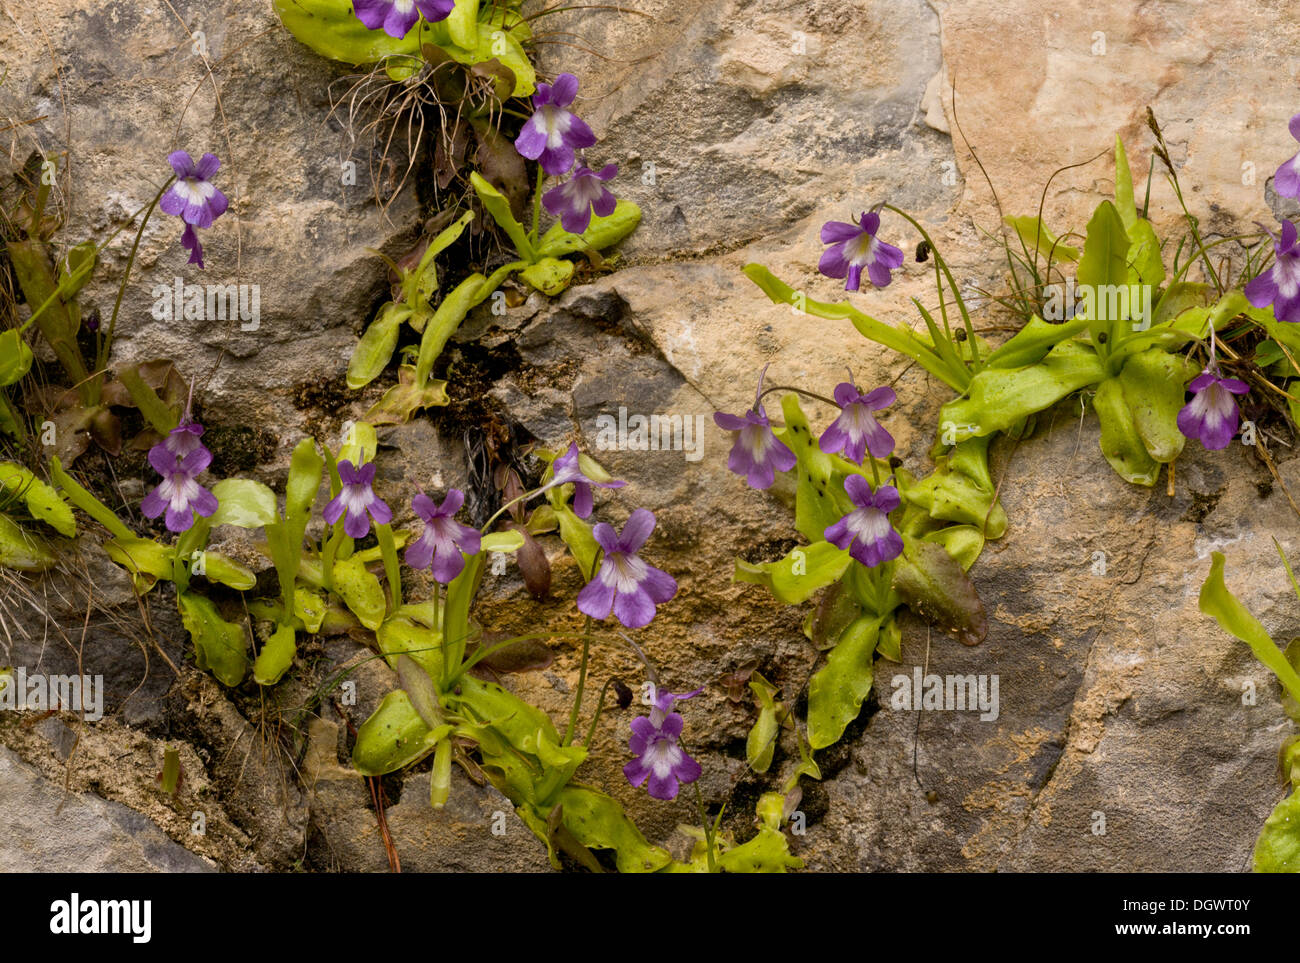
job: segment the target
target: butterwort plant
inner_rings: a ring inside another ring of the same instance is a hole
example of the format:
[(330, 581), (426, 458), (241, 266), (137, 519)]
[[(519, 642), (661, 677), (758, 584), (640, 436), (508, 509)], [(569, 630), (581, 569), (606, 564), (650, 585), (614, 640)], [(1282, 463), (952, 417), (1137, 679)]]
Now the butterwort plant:
[[(805, 628), (811, 641), (829, 653), (810, 681), (806, 724), (810, 748), (823, 749), (837, 741), (870, 690), (875, 653), (901, 659), (897, 610), (905, 605), (972, 645), (986, 632), (983, 609), (963, 568), (973, 562), (978, 544), (973, 526), (934, 520), (925, 509), (928, 497), (894, 457), (894, 438), (879, 420), (898, 398), (889, 385), (864, 389), (852, 380), (838, 383), (831, 398), (796, 386), (763, 386), (764, 370), (755, 402), (746, 417), (721, 413), (716, 422), (734, 433), (729, 465), (751, 488), (766, 490), (780, 483), (795, 494), (795, 527), (804, 541), (777, 562), (736, 561), (734, 580), (761, 585), (787, 605), (820, 599)], [(827, 425), (816, 437), (800, 404), (801, 397), (834, 412)], [(780, 393), (784, 424), (774, 425), (764, 412), (764, 398)], [(791, 473), (788, 483), (772, 476)], [(754, 472), (756, 461), (768, 470)]]
[[(431, 803), (444, 806), (452, 790), (450, 762), (454, 748), (472, 746), (481, 770), (511, 799), (524, 821), (546, 842), (557, 867), (561, 854), (593, 869), (600, 867), (592, 851), (609, 850), (621, 871), (686, 870), (664, 850), (648, 843), (611, 796), (572, 780), (586, 760), (615, 677), (607, 680), (592, 708), (586, 699), (593, 642), (628, 647), (654, 678), (655, 668), (624, 630), (646, 629), (677, 592), (676, 580), (641, 557), (657, 525), (653, 512), (635, 508), (621, 530), (591, 518), (596, 489), (612, 493), (625, 486), (572, 443), (565, 449), (537, 452), (547, 466), (535, 488), (514, 493), (477, 529), (456, 518), (465, 503), (461, 491), (451, 488), (441, 503), (421, 492), (410, 505), (421, 525), (407, 536), (406, 565), (432, 574), (435, 583), (427, 603), (405, 591), (375, 631), (382, 651), (402, 682), (359, 730), (353, 761), (366, 776), (395, 771), (432, 754)], [(576, 609), (587, 618), (581, 634), (545, 629), (485, 644), (488, 626), (476, 626), (470, 614), (482, 582), (486, 555), (518, 549), (524, 542), (517, 528), (495, 533), (492, 526), (507, 513), (537, 533), (555, 530), (568, 548), (586, 585), (576, 594)], [(474, 670), (492, 663), (497, 653), (543, 640), (581, 642), (581, 662), (567, 724), (560, 730), (545, 714), (495, 683), (482, 681)], [(649, 702), (649, 712), (631, 723), (629, 746), (634, 758), (624, 766), (622, 776), (661, 801), (675, 800), (682, 786), (697, 782), (701, 768), (682, 743), (684, 721), (676, 706), (700, 691), (678, 695), (663, 690)], [(737, 868), (783, 869), (795, 865), (778, 830), (755, 857), (748, 849), (732, 857)], [(524, 523), (522, 506), (536, 499), (545, 499)], [(708, 860), (715, 864), (725, 848), (720, 842)], [(391, 733), (403, 733), (395, 748)]]

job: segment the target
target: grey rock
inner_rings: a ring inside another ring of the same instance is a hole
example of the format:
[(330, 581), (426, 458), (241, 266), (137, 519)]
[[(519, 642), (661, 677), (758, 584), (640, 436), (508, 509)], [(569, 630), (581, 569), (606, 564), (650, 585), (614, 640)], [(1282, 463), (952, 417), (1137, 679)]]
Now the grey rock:
[(0, 810), (0, 872), (212, 872), (216, 867), (172, 840), (143, 815), (119, 803), (108, 801), (89, 793), (67, 793), (5, 748), (0, 746), (0, 793), (5, 801)]

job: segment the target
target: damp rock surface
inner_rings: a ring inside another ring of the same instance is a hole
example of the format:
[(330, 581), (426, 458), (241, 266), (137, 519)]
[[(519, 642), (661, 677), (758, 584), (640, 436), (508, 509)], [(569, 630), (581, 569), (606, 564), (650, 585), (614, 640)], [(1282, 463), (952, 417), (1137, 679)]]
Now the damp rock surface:
[[(540, 46), (542, 71), (582, 77), (578, 108), (602, 138), (591, 160), (620, 164), (617, 193), (642, 205), (645, 217), (610, 268), (552, 301), (535, 294), (499, 317), (480, 307), (447, 349), (452, 407), (381, 434), (377, 488), (405, 527), (413, 491), (472, 485), (477, 458), (466, 437), (581, 444), (629, 486), (597, 500), (597, 518), (620, 525), (635, 506), (654, 509), (660, 522), (644, 556), (676, 577), (681, 591), (638, 639), (671, 690), (707, 689), (682, 708), (708, 800), (727, 803), (737, 833), (796, 748), (787, 738), (768, 777), (747, 776), (742, 755), (754, 707), (727, 699), (719, 678), (753, 664), (797, 703), (818, 658), (800, 630), (802, 613), (731, 579), (734, 558), (776, 559), (792, 545), (792, 490), (751, 491), (725, 469), (729, 440), (711, 414), (751, 406), (757, 374), (828, 393), (850, 368), (860, 384), (893, 384), (901, 399), (884, 420), (908, 468), (923, 473), (945, 387), (838, 323), (774, 307), (740, 271), (755, 260), (813, 298), (835, 301), (845, 292), (816, 273), (819, 227), (886, 200), (914, 214), (942, 249), (994, 340), (1008, 320), (978, 292), (1000, 285), (1006, 265), (994, 240), (999, 214), (1032, 214), (1053, 171), (1108, 150), (1121, 132), (1137, 179), (1148, 167), (1147, 105), (1160, 117), (1192, 206), (1211, 235), (1228, 235), (1269, 214), (1263, 182), (1296, 147), (1286, 135), (1299, 26), (1277, 17), (1276, 4), (1122, 3), (881, 0), (621, 0), (622, 13), (568, 12), (548, 19), (582, 43)], [(1300, 617), (1270, 540), (1300, 551), (1300, 522), (1264, 466), (1240, 445), (1180, 459), (1175, 494), (1124, 485), (1100, 457), (1096, 419), (1070, 401), (1044, 416), (1030, 439), (996, 444), (993, 468), (1011, 525), (971, 572), (989, 615), (989, 638), (971, 649), (909, 623), (899, 665), (881, 661), (864, 715), (821, 760), (825, 781), (805, 788), (806, 833), (791, 842), (811, 870), (1243, 870), (1262, 822), (1282, 793), (1273, 773), (1285, 723), (1272, 677), (1195, 608), (1212, 549), (1229, 552), (1228, 584), (1278, 638), (1290, 638)], [(161, 3), (30, 0), (0, 35), (3, 115), (36, 119), (11, 136), (16, 149), (71, 153), (73, 234), (113, 228), (154, 195), (172, 149), (218, 152), (232, 211), (204, 236), (208, 271), (187, 269), (175, 218), (150, 220), (123, 308), (113, 363), (175, 357), (195, 380), (205, 422), (229, 441), (219, 454), (262, 481), (282, 482), (291, 446), (310, 432), (335, 442), (379, 395), (348, 392), (343, 378), (355, 340), (389, 293), (382, 259), (410, 249), (426, 212), (412, 186), (396, 192), (405, 162), (352, 135), (327, 92), (346, 93), (349, 70), (324, 62), (279, 28), (268, 3), (237, 0)], [(147, 596), (148, 631), (130, 589), (88, 543), (85, 564), (30, 598), (7, 600), (3, 663), (104, 672), (109, 683), (105, 721), (0, 719), (0, 868), (384, 871), (390, 867), (372, 787), (349, 767), (352, 733), (397, 679), (381, 662), (358, 667), (355, 703), (320, 695), (325, 681), (369, 651), (347, 637), (302, 644), (297, 667), (273, 695), (227, 690), (199, 671), (166, 591)], [(429, 809), (429, 762), (381, 781), (384, 824), (405, 870), (549, 871), (545, 850), (499, 796), (457, 769), (450, 805)], [(486, 578), (476, 617), (494, 631), (580, 631), (577, 571), (546, 535), (555, 570), (550, 600), (534, 605), (515, 566)], [(655, 803), (622, 779), (631, 709), (604, 713), (581, 777), (616, 796), (650, 840), (681, 849), (693, 802)], [(158, 320), (154, 303), (177, 282), (258, 286), (258, 322)], [(998, 678), (998, 712), (899, 710), (891, 700), (916, 672)], [(1081, 230), (1114, 174), (1106, 156), (1054, 178), (1043, 211), (1054, 231)], [(548, 670), (509, 677), (510, 687), (563, 722), (577, 677), (578, 643), (561, 639)], [(909, 299), (933, 300), (932, 266), (908, 260), (889, 288), (851, 296), (879, 320), (920, 327)], [(693, 426), (692, 447), (639, 450), (601, 433), (613, 418), (659, 414)], [(132, 236), (114, 241), (85, 299), (110, 309)], [(642, 678), (626, 649), (596, 645), (595, 680)], [(156, 785), (167, 747), (180, 750), (184, 777), (176, 798)], [(1151, 218), (1168, 229), (1177, 205), (1156, 174)], [(920, 237), (886, 213), (887, 238), (910, 253)], [(1300, 464), (1275, 447), (1282, 482), (1300, 493)], [(257, 565), (255, 548), (223, 535), (222, 548)], [(88, 620), (77, 581), (101, 591)], [(998, 210), (975, 157), (998, 189)]]

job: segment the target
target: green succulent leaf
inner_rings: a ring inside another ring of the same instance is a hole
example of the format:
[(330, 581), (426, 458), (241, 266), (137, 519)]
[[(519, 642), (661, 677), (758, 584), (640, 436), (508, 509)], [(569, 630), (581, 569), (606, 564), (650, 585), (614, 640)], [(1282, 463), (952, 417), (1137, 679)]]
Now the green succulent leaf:
[(459, 327), (470, 310), (482, 301), (489, 293), (484, 290), (487, 280), (482, 274), (474, 273), (465, 279), (442, 300), (426, 327), (422, 337), (414, 381), (417, 385), (427, 383), (434, 364), (451, 336)]
[(1186, 439), (1177, 426), (1177, 416), (1184, 405), (1185, 385), (1189, 376), (1187, 360), (1182, 356), (1155, 348), (1128, 357), (1119, 378), (1125, 402), (1132, 414), (1135, 429), (1151, 458), (1160, 463), (1171, 463), (1181, 453)]
[(517, 530), (511, 529), (482, 536), (480, 551), (490, 553), (496, 552), (507, 553), (512, 553), (523, 547), (525, 541), (523, 533)]
[(544, 257), (520, 271), (520, 277), (533, 288), (550, 297), (556, 296), (563, 292), (571, 282), (576, 268), (572, 261), (548, 257)]
[(1121, 140), (1117, 134), (1115, 150), (1115, 206), (1126, 232), (1132, 243), (1127, 255), (1132, 266), (1128, 273), (1128, 280), (1133, 283), (1150, 285), (1153, 290), (1161, 284), (1165, 276), (1160, 251), (1160, 243), (1150, 222), (1139, 216), (1135, 203), (1132, 179), (1126, 154)]
[(442, 634), (433, 628), (418, 623), (410, 618), (395, 614), (384, 621), (377, 633), (378, 648), (395, 670), (401, 657), (409, 658), (429, 676), (440, 679), (443, 672)]
[(212, 491), (218, 501), (218, 508), (208, 521), (214, 527), (225, 524), (248, 529), (256, 529), (272, 524), (279, 519), (275, 494), (267, 485), (248, 479), (224, 479), (214, 485)]
[[(431, 26), (430, 34), (434, 41), (457, 62), (470, 66), (496, 61), (510, 71), (514, 78), (512, 97), (530, 97), (536, 90), (536, 72), (522, 44), (531, 38), (530, 26), (517, 13), (495, 5), (489, 17), (478, 20), (476, 32), (462, 14), (461, 26), (453, 30), (451, 19)], [(466, 0), (461, 0), (457, 5), (458, 12)], [(473, 6), (478, 7), (478, 1), (474, 0)]]
[(340, 597), (366, 628), (377, 631), (383, 622), (386, 609), (386, 598), (378, 578), (367, 570), (362, 560), (352, 557), (334, 562), (333, 570), (333, 584)]
[(1221, 553), (1213, 552), (1210, 572), (1201, 588), (1199, 596), (1199, 610), (1214, 618), (1225, 631), (1249, 645), (1258, 660), (1274, 673), (1292, 699), (1300, 700), (1300, 674), (1289, 662), (1284, 652), (1277, 647), (1262, 625), (1227, 588), (1224, 579), (1225, 556)]
[(754, 772), (765, 773), (771, 765), (779, 735), (784, 707), (776, 698), (780, 690), (756, 672), (750, 679), (749, 686), (759, 709), (759, 715), (747, 738), (746, 749), (747, 763)]
[(418, 381), (417, 370), (413, 365), (403, 365), (399, 367), (399, 383), (387, 390), (380, 400), (366, 413), (366, 419), (373, 424), (406, 424), (416, 412), (428, 408), (446, 406), (450, 400), (446, 390), (447, 381), (429, 378), (422, 386)]
[[(796, 455), (796, 504), (795, 529), (810, 542), (822, 541), (827, 528), (839, 521), (844, 513), (840, 511), (835, 494), (834, 461), (818, 447), (807, 418), (793, 393), (786, 393), (781, 402), (785, 426), (774, 433)], [(842, 491), (842, 479), (837, 483)]]
[(940, 544), (904, 536), (904, 550), (894, 570), (893, 587), (913, 612), (931, 622), (942, 631), (952, 634), (965, 645), (976, 645), (987, 635), (987, 621), (984, 609), (974, 586), (960, 565)]
[(357, 390), (368, 384), (381, 373), (390, 361), (397, 344), (401, 326), (413, 314), (413, 309), (407, 305), (388, 301), (381, 309), (379, 313), (366, 330), (351, 357), (347, 373), (347, 384), (350, 389)]
[(852, 560), (848, 552), (822, 540), (809, 545), (796, 547), (780, 561), (752, 564), (739, 559), (735, 560), (734, 581), (760, 585), (766, 588), (780, 601), (786, 604), (797, 604), (805, 601), (818, 591), (840, 579)]
[(110, 539), (103, 544), (108, 557), (131, 574), (137, 592), (143, 595), (150, 591), (160, 579), (171, 579), (174, 572), (175, 550), (152, 539), (132, 537)]
[(590, 849), (614, 850), (616, 866), (621, 873), (655, 872), (671, 863), (671, 856), (667, 851), (648, 842), (617, 801), (600, 792), (584, 786), (567, 786), (560, 792), (558, 804), (563, 806), (563, 822), (566, 827), (582, 845)]
[(182, 622), (195, 644), (197, 667), (202, 670), (210, 670), (219, 681), (228, 686), (237, 686), (244, 680), (248, 669), (247, 647), (248, 642), (244, 626), (223, 620), (214, 604), (206, 597), (189, 592), (182, 592), (177, 596)]
[(862, 702), (870, 695), (874, 676), (873, 658), (882, 620), (878, 617), (862, 616), (849, 627), (832, 650), (825, 665), (813, 675), (809, 685), (807, 724), (809, 745), (816, 751), (837, 743), (846, 728), (859, 714)]
[(1104, 380), (1098, 387), (1092, 402), (1100, 423), (1100, 448), (1106, 460), (1118, 474), (1128, 482), (1153, 488), (1159, 475), (1159, 464), (1148, 452), (1139, 433), (1132, 411), (1126, 401), (1124, 390), (1118, 378)]
[(642, 214), (640, 207), (631, 201), (619, 200), (613, 212), (605, 218), (594, 214), (588, 227), (581, 235), (569, 234), (558, 221), (542, 236), (536, 248), (536, 258), (555, 258), (570, 253), (592, 250), (603, 251), (617, 244), (633, 232), (639, 224)]
[(1300, 790), (1296, 790), (1279, 803), (1267, 819), (1255, 846), (1253, 857), (1255, 873), (1300, 873)]
[(364, 776), (378, 776), (399, 770), (413, 764), (428, 755), (451, 731), (452, 727), (447, 725), (432, 729), (423, 720), (405, 691), (398, 689), (388, 693), (375, 711), (359, 728), (352, 758), (354, 767)]
[(356, 467), (374, 460), (378, 446), (377, 434), (373, 423), (367, 420), (348, 422), (348, 431), (337, 456), (338, 461), (346, 460)]
[(1109, 317), (1108, 300), (1100, 296), (1103, 291), (1127, 286), (1129, 278), (1128, 260), (1130, 241), (1120, 214), (1112, 202), (1104, 200), (1097, 208), (1087, 227), (1085, 246), (1078, 265), (1077, 278), (1079, 286), (1093, 295), (1085, 302), (1083, 314), (1090, 322), (1089, 328), (1094, 344), (1099, 343), (1101, 334), (1105, 334), (1114, 342), (1121, 329), (1119, 323), (1122, 319)]
[[(907, 503), (924, 509), (930, 519), (972, 526), (989, 538), (998, 539), (1005, 533), (1007, 522), (1005, 512), (996, 499), (996, 490), (988, 465), (988, 451), (991, 435), (969, 437), (957, 443), (948, 453), (933, 455), (937, 468), (929, 476), (902, 489), (901, 494)], [(952, 435), (958, 434), (953, 426)]]
[(50, 473), (56, 487), (63, 492), (71, 504), (85, 512), (106, 528), (115, 537), (121, 539), (134, 539), (135, 535), (115, 514), (67, 474), (64, 470), (58, 458), (51, 458)]
[(291, 34), (317, 53), (330, 59), (356, 65), (377, 63), (389, 57), (401, 55), (419, 55), (421, 38), (426, 26), (423, 21), (403, 38), (393, 38), (382, 30), (369, 30), (355, 14), (351, 0), (273, 0), (273, 8)]
[(40, 520), (62, 535), (71, 538), (76, 536), (76, 521), (70, 506), (63, 500), (55, 489), (38, 478), (29, 470), (15, 462), (0, 462), (0, 505), (12, 498), (21, 498), (32, 518)]
[(51, 567), (56, 561), (53, 552), (44, 540), (27, 532), (8, 516), (0, 513), (0, 566), (20, 571), (35, 572), (43, 571)]
[(968, 397), (955, 400), (945, 405), (940, 413), (940, 428), (958, 442), (970, 437), (1005, 431), (1026, 418), (1051, 406), (1076, 390), (1104, 380), (1105, 372), (1096, 354), (1090, 346), (1067, 339), (1050, 350), (1041, 362), (1021, 368), (1008, 370), (985, 368), (971, 378)]
[(34, 358), (33, 352), (17, 329), (8, 329), (0, 332), (0, 387), (15, 384), (29, 372)]
[(253, 664), (253, 678), (259, 685), (269, 686), (277, 684), (293, 663), (296, 653), (296, 631), (291, 625), (279, 625), (262, 647)]
[(1071, 338), (1088, 327), (1087, 319), (1077, 319), (1061, 323), (1050, 323), (1035, 315), (1019, 331), (990, 354), (986, 360), (986, 367), (1001, 369), (1014, 369), (1037, 363), (1054, 347), (1061, 342)]
[(1064, 244), (1045, 226), (1037, 216), (1003, 216), (1003, 222), (1014, 230), (1032, 261), (1036, 254), (1042, 258), (1045, 266), (1049, 261), (1053, 264), (1077, 262), (1079, 255), (1078, 249)]
[(592, 526), (587, 522), (578, 518), (569, 506), (561, 502), (552, 504), (559, 527), (560, 536), (573, 555), (585, 582), (590, 581), (595, 572), (596, 563), (600, 550), (592, 531)]
[(521, 259), (534, 264), (538, 259), (538, 254), (529, 238), (528, 233), (515, 217), (505, 196), (477, 172), (472, 172), (470, 176), (471, 184), (484, 208), (507, 236)]
[(302, 624), (306, 631), (313, 634), (319, 632), (327, 616), (329, 609), (328, 603), (323, 597), (306, 589), (296, 588), (293, 594), (293, 614)]

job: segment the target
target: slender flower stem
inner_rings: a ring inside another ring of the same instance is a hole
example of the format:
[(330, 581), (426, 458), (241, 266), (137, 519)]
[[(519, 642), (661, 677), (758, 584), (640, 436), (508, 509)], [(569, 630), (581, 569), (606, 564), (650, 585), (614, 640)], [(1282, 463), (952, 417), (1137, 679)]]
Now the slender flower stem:
[[(175, 180), (174, 176), (167, 180), (148, 206), (138, 228), (128, 257), (107, 329), (102, 336), (97, 332), (96, 338), (97, 344), (95, 364), (96, 371), (102, 370), (106, 364), (114, 336), (116, 323), (143, 232), (154, 210), (164, 194)], [(97, 378), (92, 384), (91, 390), (97, 402), (100, 388), (100, 384)]]
[(530, 238), (535, 244), (538, 240), (542, 202), (542, 189), (546, 175), (544, 170), (539, 162), (537, 173), (534, 195), (532, 228)]
[(588, 669), (591, 637), (590, 633), (593, 622), (592, 616), (587, 616), (584, 628), (579, 680), (576, 688), (574, 702), (571, 710), (562, 745), (570, 745), (574, 736), (583, 698)]
[(706, 839), (706, 846), (708, 866), (711, 874), (717, 873), (714, 828), (708, 818), (698, 780), (693, 783), (697, 805), (697, 811), (703, 827)]
[[(976, 372), (982, 368), (982, 362), (980, 358), (973, 325), (959, 288), (946, 263), (926, 231), (915, 219), (905, 212), (889, 204), (885, 204), (883, 207), (901, 216), (916, 228), (926, 242), (936, 261), (936, 265), (941, 268), (949, 284), (965, 325), (972, 358)], [(941, 308), (945, 301), (942, 290), (939, 290)]]
[(601, 690), (596, 709), (583, 741), (582, 745), (586, 747), (590, 747), (599, 719), (604, 708), (606, 696), (610, 687), (616, 681), (612, 676), (604, 685)]
[(498, 519), (515, 504), (525, 501), (548, 490), (552, 486), (546, 485), (533, 490), (528, 491), (503, 504), (484, 524), (480, 529), (480, 534), (486, 534), (494, 522)]
[(341, 519), (334, 527), (322, 551), (322, 580), (326, 589), (332, 591), (334, 590), (333, 567), (338, 548), (344, 536)]
[(759, 396), (759, 400), (768, 395), (777, 392), (786, 391), (791, 392), (831, 405), (835, 407), (839, 407), (839, 403), (830, 398), (792, 386), (773, 386), (764, 390)]
[[(573, 633), (536, 632), (523, 634), (506, 639), (487, 647), (480, 647), (468, 658), (463, 661), (459, 669), (452, 673), (444, 687), (451, 688), (463, 674), (479, 662), (494, 653), (522, 641), (541, 639), (565, 639), (580, 640), (584, 638), (615, 644), (621, 641), (626, 642), (626, 638), (617, 634), (593, 633), (588, 636)], [(446, 640), (434, 649), (446, 648)], [(407, 650), (410, 651), (425, 651), (425, 649)]]

